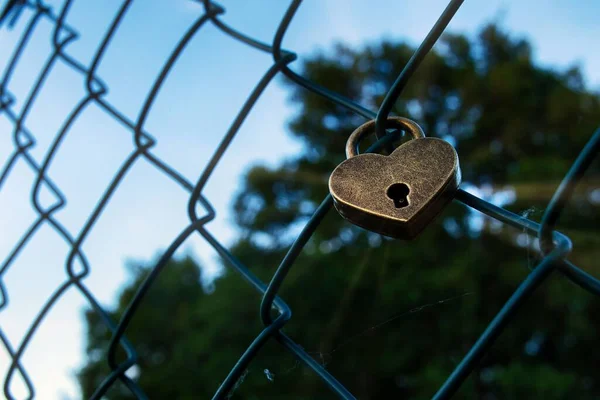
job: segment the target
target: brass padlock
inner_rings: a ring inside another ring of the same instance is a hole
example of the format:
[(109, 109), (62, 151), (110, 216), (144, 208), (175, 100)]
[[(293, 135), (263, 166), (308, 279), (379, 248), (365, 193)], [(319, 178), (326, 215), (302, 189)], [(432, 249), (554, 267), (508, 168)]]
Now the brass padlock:
[(357, 128), (349, 137), (346, 146), (347, 159), (335, 168), (329, 179), (329, 189), (334, 201), (334, 205), (340, 215), (354, 224), (371, 231), (395, 238), (410, 239), (415, 237), (438, 215), (443, 208), (454, 196), (459, 186), (461, 178), (458, 156), (452, 145), (438, 138), (426, 138), (420, 126), (411, 120), (399, 117), (389, 117), (387, 128), (396, 128), (405, 131), (415, 139), (403, 143), (388, 156), (377, 154), (357, 154), (357, 146), (361, 139), (375, 131), (375, 121), (370, 121)]

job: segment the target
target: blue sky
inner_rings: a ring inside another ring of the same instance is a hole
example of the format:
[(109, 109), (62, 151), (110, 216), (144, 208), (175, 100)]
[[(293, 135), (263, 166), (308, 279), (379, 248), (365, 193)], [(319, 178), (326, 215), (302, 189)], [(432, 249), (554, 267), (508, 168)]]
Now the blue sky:
[[(153, 152), (194, 182), (253, 87), (273, 61), (270, 56), (236, 42), (208, 24), (193, 39), (168, 77), (151, 111), (145, 127), (158, 141)], [(130, 171), (83, 245), (93, 270), (85, 282), (103, 304), (112, 305), (116, 294), (129, 277), (125, 265), (128, 260), (150, 261), (187, 225), (187, 194), (142, 159)], [(581, 65), (589, 85), (600, 88), (600, 55), (597, 50), (599, 2), (591, 1), (466, 1), (448, 28), (452, 31), (474, 34), (483, 23), (497, 19), (516, 34), (533, 40), (537, 62), (562, 68), (575, 64)], [(156, 74), (178, 39), (203, 11), (201, 7), (189, 0), (166, 1), (150, 0), (133, 2), (97, 72), (110, 88), (105, 99), (134, 120)], [(378, 2), (333, 0), (326, 2), (307, 0), (300, 8), (285, 38), (284, 47), (298, 53), (300, 60), (317, 51), (326, 51), (337, 39), (358, 47), (382, 38), (403, 39), (418, 45), (447, 3), (440, 0), (384, 1)], [(95, 106), (88, 107), (69, 131), (48, 172), (65, 193), (69, 204), (55, 216), (75, 235), (117, 169), (133, 148), (131, 134)], [(207, 227), (219, 239), (229, 244), (236, 235), (230, 210), (231, 198), (240, 188), (240, 178), (250, 165), (259, 162), (273, 165), (301, 149), (289, 136), (284, 125), (294, 112), (280, 79), (276, 79), (265, 91), (215, 171), (204, 192), (217, 211), (217, 218)], [(73, 290), (66, 294), (44, 321), (22, 359), (36, 386), (38, 399), (78, 398), (78, 389), (72, 372), (83, 362), (84, 332), (80, 313), (86, 302)], [(66, 277), (64, 263), (68, 248), (49, 227), (43, 226), (3, 277), (10, 296), (10, 305), (0, 312), (0, 324), (15, 348), (41, 304)], [(30, 153), (41, 163), (51, 141), (66, 116), (84, 94), (84, 78), (58, 62), (24, 123), (38, 141)], [(0, 191), (0, 256), (2, 260), (36, 217), (29, 202), (34, 176), (21, 160)], [(94, 1), (75, 0), (66, 22), (80, 30), (81, 38), (66, 47), (66, 52), (88, 65), (109, 21), (120, 6), (120, 0)], [(254, 37), (269, 43), (288, 4), (284, 1), (223, 1), (225, 22)], [(46, 21), (39, 24), (8, 87), (18, 100), (13, 109), (18, 111), (50, 51), (51, 24)], [(31, 14), (25, 11), (13, 30), (0, 30), (0, 72), (4, 69), (14, 46)], [(216, 253), (195, 236), (186, 242), (181, 250), (194, 255), (212, 273), (216, 272)], [(12, 125), (0, 115), (0, 164), (5, 162), (12, 150)], [(14, 395), (25, 395), (18, 374), (11, 385)], [(9, 363), (6, 354), (0, 349), (0, 371), (5, 371)], [(56, 0), (47, 2), (58, 11), (63, 1)], [(49, 195), (41, 194), (43, 201), (52, 201)]]

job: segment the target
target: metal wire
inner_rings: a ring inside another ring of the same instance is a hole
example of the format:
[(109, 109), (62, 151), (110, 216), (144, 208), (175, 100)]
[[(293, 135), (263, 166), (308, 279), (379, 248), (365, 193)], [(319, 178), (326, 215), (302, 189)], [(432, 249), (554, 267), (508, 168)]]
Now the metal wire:
[[(174, 253), (188, 237), (197, 233), (212, 246), (228, 265), (262, 295), (260, 314), (264, 327), (234, 366), (213, 397), (219, 399), (225, 398), (264, 344), (270, 340), (275, 340), (315, 373), (341, 399), (355, 399), (349, 391), (287, 335), (281, 330), (292, 316), (291, 310), (278, 293), (297, 257), (332, 206), (331, 197), (327, 195), (294, 242), (269, 282), (262, 282), (239, 260), (228, 251), (203, 225), (215, 218), (215, 211), (202, 192), (212, 173), (259, 97), (279, 71), (297, 84), (367, 119), (376, 119), (379, 140), (367, 151), (377, 151), (392, 144), (396, 134), (385, 132), (385, 123), (395, 102), (414, 71), (435, 43), (463, 1), (452, 0), (437, 22), (393, 84), (377, 112), (368, 109), (295, 73), (287, 66), (296, 59), (296, 54), (281, 49), (284, 36), (302, 0), (293, 0), (278, 27), (272, 45), (264, 44), (228, 26), (218, 18), (226, 11), (211, 0), (202, 0), (204, 12), (180, 39), (157, 76), (136, 120), (132, 121), (104, 98), (109, 88), (97, 75), (97, 67), (132, 1), (125, 0), (107, 30), (88, 67), (65, 52), (67, 45), (78, 38), (78, 33), (64, 22), (73, 0), (67, 0), (57, 14), (41, 0), (30, 1), (10, 0), (0, 13), (0, 24), (8, 20), (10, 26), (25, 8), (33, 12), (0, 81), (0, 110), (13, 124), (13, 153), (0, 171), (0, 189), (17, 161), (22, 159), (37, 176), (30, 198), (38, 216), (0, 266), (0, 311), (8, 305), (9, 297), (2, 281), (4, 274), (42, 225), (50, 226), (71, 248), (65, 264), (68, 277), (54, 292), (36, 316), (18, 346), (14, 349), (0, 328), (0, 339), (12, 361), (4, 380), (4, 394), (9, 399), (15, 399), (10, 389), (15, 373), (20, 375), (28, 390), (28, 400), (35, 397), (34, 385), (20, 361), (29, 343), (49, 311), (68, 290), (78, 290), (112, 333), (108, 354), (108, 363), (112, 371), (97, 388), (90, 399), (100, 399), (117, 380), (124, 384), (138, 400), (147, 398), (141, 388), (124, 373), (137, 362), (135, 348), (125, 337), (127, 327), (148, 290)], [(224, 34), (260, 51), (271, 53), (274, 61), (246, 100), (197, 182), (193, 183), (150, 151), (157, 142), (143, 128), (156, 96), (167, 76), (191, 39), (209, 22)], [(85, 285), (84, 280), (91, 268), (81, 247), (124, 176), (134, 163), (141, 159), (145, 159), (190, 194), (188, 205), (189, 224), (169, 246), (140, 287), (119, 321), (113, 321)], [(555, 270), (585, 290), (600, 297), (600, 281), (566, 260), (572, 246), (569, 238), (555, 230), (557, 222), (577, 183), (600, 149), (600, 129), (598, 129), (577, 158), (550, 202), (540, 224), (496, 206), (462, 190), (458, 192), (455, 201), (539, 238), (545, 256), (517, 288), (433, 398), (448, 399), (455, 393), (530, 295)], [(75, 120), (91, 104), (96, 105), (134, 134), (134, 149), (115, 175), (77, 235), (73, 235), (53, 216), (67, 205), (66, 198), (46, 173), (54, 156)], [(49, 73), (60, 60), (85, 78), (86, 95), (70, 112), (41, 163), (28, 152), (36, 143), (35, 136), (24, 127), (24, 122)], [(15, 99), (8, 89), (12, 75), (37, 25), (43, 18), (53, 23), (52, 51), (27, 97), (20, 113), (13, 111)], [(54, 195), (55, 203), (45, 208), (39, 201), (42, 186)], [(120, 345), (128, 355), (125, 361), (118, 363), (115, 355)], [(269, 311), (274, 307), (280, 313), (274, 320)], [(196, 214), (199, 203), (206, 213), (201, 217)], [(78, 272), (74, 267), (76, 259), (82, 267)]]

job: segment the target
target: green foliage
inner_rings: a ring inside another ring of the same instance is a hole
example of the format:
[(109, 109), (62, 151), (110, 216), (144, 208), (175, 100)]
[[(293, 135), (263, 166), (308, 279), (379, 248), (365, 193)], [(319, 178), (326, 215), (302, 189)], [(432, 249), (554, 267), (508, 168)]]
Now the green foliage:
[[(280, 293), (293, 310), (293, 317), (284, 329), (360, 399), (430, 398), (537, 261), (534, 240), (515, 230), (497, 225), (454, 203), (416, 240), (409, 243), (386, 239), (353, 226), (331, 211), (295, 264)], [(448, 34), (426, 59), (395, 106), (394, 113), (417, 120), (428, 135), (446, 138), (456, 143), (465, 184), (475, 186), (487, 196), (508, 188), (517, 196), (507, 207), (537, 220), (555, 189), (600, 120), (600, 96), (587, 90), (578, 68), (559, 71), (534, 64), (531, 45), (490, 24), (475, 39)], [(139, 310), (126, 334), (140, 354), (139, 383), (152, 398), (209, 398), (248, 345), (262, 328), (258, 315), (260, 297), (236, 274), (229, 271), (214, 283), (216, 291), (207, 295), (200, 284), (201, 270), (189, 259), (168, 264)], [(460, 391), (458, 398), (487, 399), (539, 398), (548, 399), (592, 399), (600, 397), (600, 357), (595, 350), (600, 322), (600, 301), (556, 274), (530, 299)], [(257, 166), (249, 170), (234, 204), (236, 221), (244, 233), (230, 250), (257, 275), (268, 282), (297, 231), (327, 194), (327, 177), (342, 158), (346, 137), (364, 120), (295, 84), (290, 86), (292, 102), (299, 110), (289, 124), (290, 132), (305, 144), (304, 152), (273, 169)], [(406, 44), (386, 41), (355, 50), (338, 44), (330, 54), (314, 56), (303, 63), (303, 76), (374, 109), (414, 51)], [(270, 342), (259, 354), (232, 395), (232, 399), (332, 399), (332, 394), (310, 370), (297, 363), (282, 347)], [(562, 219), (560, 229), (572, 237), (576, 248), (570, 260), (599, 277), (598, 204), (590, 201), (590, 192), (598, 187), (600, 167), (596, 161)], [(105, 356), (109, 335), (93, 312), (88, 312), (88, 363), (78, 375), (86, 397), (108, 372)], [(114, 319), (121, 314), (147, 270), (142, 268), (121, 295)], [(128, 399), (125, 389), (117, 387), (109, 393), (109, 399)]]

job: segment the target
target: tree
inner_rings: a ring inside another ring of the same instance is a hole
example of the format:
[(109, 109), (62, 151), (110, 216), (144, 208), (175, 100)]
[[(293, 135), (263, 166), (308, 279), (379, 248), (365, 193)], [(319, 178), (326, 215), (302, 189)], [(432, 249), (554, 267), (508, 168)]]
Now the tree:
[[(295, 313), (284, 329), (360, 399), (407, 398), (426, 399), (432, 396), (537, 260), (535, 241), (515, 230), (497, 224), (453, 203), (414, 242), (393, 241), (351, 225), (333, 212), (326, 217), (285, 281), (280, 293)], [(504, 202), (513, 211), (538, 219), (550, 196), (600, 120), (600, 97), (587, 89), (577, 66), (564, 71), (543, 67), (533, 61), (531, 44), (513, 37), (497, 25), (487, 25), (475, 39), (449, 33), (423, 63), (395, 107), (394, 113), (417, 120), (427, 134), (453, 141), (459, 153), (464, 184)], [(209, 295), (201, 290), (199, 269), (189, 259), (168, 265), (126, 334), (140, 352), (139, 384), (154, 398), (209, 398), (251, 340), (261, 329), (257, 313), (260, 298), (234, 273), (229, 272), (215, 282), (216, 291)], [(600, 319), (599, 300), (556, 274), (531, 298), (459, 392), (457, 398), (489, 399), (498, 398), (591, 399), (600, 396), (599, 356), (593, 351)], [(299, 109), (288, 128), (305, 145), (302, 153), (274, 168), (255, 166), (249, 170), (234, 206), (241, 238), (230, 250), (259, 276), (268, 281), (300, 227), (327, 193), (327, 177), (342, 158), (346, 137), (364, 121), (347, 110), (297, 86), (291, 84), (291, 100)], [(328, 55), (318, 54), (303, 63), (303, 76), (374, 109), (414, 50), (404, 43), (385, 41), (358, 50), (339, 44)], [(332, 398), (326, 387), (279, 346), (269, 343), (250, 367), (233, 394), (232, 399), (285, 399)], [(600, 270), (593, 262), (600, 254), (596, 230), (599, 222), (598, 203), (590, 194), (597, 185), (600, 168), (596, 162), (561, 221), (560, 229), (573, 238), (577, 248), (570, 259), (598, 277)], [(88, 363), (79, 376), (86, 397), (104, 375), (107, 332), (99, 332), (97, 316), (88, 311)], [(141, 272), (122, 294), (114, 318), (121, 313), (145, 273)], [(128, 398), (116, 387), (108, 398)]]

